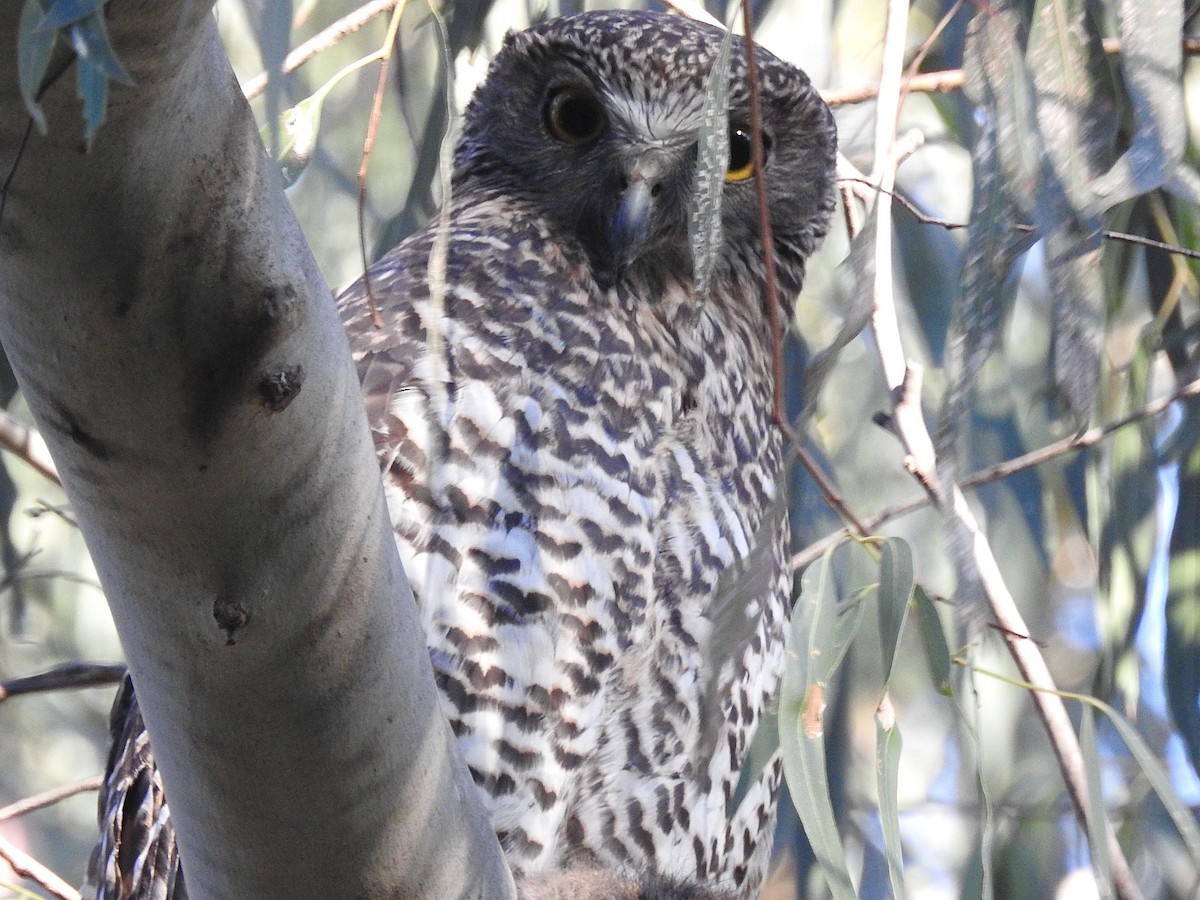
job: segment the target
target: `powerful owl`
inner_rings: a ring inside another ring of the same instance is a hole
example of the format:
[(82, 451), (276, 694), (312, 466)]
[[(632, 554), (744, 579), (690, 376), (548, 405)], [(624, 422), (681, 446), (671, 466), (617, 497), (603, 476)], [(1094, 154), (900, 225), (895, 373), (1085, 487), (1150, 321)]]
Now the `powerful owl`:
[[(508, 37), (466, 112), (446, 214), (385, 256), (369, 273), (374, 300), (360, 282), (340, 300), (381, 464), (399, 549), (419, 605), (443, 704), (514, 872), (529, 895), (573, 896), (545, 873), (585, 873), (596, 884), (642, 878), (642, 895), (685, 896), (752, 896), (765, 873), (781, 766), (775, 758), (759, 773), (742, 770), (782, 668), (784, 626), (791, 582), (783, 507), (785, 439), (772, 418), (773, 367), (755, 182), (764, 179), (785, 320), (833, 208), (835, 133), (831, 114), (803, 72), (758, 51), (764, 162), (759, 172), (753, 162), (747, 63), (737, 40), (729, 64), (729, 160), (720, 201), (721, 242), (706, 293), (696, 289), (688, 222), (696, 188), (700, 121), (721, 31), (681, 18), (643, 13), (599, 12), (550, 21)], [(105, 832), (93, 867), (102, 898), (150, 896), (150, 879), (170, 897), (184, 894), (161, 792), (133, 697), (127, 687), (114, 709), (114, 748), (100, 810)]]

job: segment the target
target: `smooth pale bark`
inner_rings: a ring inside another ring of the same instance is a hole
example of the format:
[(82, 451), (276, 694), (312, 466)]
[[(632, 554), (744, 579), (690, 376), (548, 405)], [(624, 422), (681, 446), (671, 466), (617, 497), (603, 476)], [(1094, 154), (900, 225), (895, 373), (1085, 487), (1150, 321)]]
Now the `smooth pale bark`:
[[(45, 97), (51, 135), (32, 137), (17, 164), (0, 228), (0, 324), (5, 348), (53, 453), (110, 600), (164, 777), (193, 899), (510, 897), (512, 880), (443, 717), (415, 610), (395, 553), (353, 369), (330, 296), (278, 188), (204, 3), (116, 0), (108, 6), (114, 45), (138, 87), (116, 89), (93, 151), (84, 155), (72, 67)], [(0, 60), (0, 161), (8, 171), (29, 121), (17, 95), (12, 50)], [(0, 40), (15, 49), (19, 2), (0, 3)]]

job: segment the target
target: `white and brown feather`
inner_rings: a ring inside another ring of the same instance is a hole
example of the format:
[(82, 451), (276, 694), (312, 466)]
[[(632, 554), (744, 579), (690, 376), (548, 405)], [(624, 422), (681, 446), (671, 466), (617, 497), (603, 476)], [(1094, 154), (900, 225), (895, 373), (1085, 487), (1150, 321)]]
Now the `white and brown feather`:
[[(709, 297), (698, 297), (691, 280), (684, 211), (694, 169), (697, 117), (719, 32), (696, 23), (649, 14), (597, 13), (548, 23), (509, 39), (469, 111), (459, 147), (442, 271), (429, 271), (437, 223), (408, 239), (373, 267), (370, 276), (383, 327), (376, 327), (361, 283), (341, 298), (343, 318), (358, 367), (401, 556), (416, 596), (446, 712), (517, 876), (573, 869), (701, 884), (740, 896), (753, 895), (765, 872), (781, 765), (774, 758), (737, 806), (734, 797), (751, 742), (780, 674), (790, 575), (782, 487), (785, 444), (770, 415), (772, 355), (751, 186), (726, 187), (725, 243)], [(834, 135), (830, 115), (803, 74), (764, 53), (762, 83), (773, 148), (767, 171), (782, 288), (791, 298), (803, 280), (804, 261), (824, 233), (832, 206)], [(628, 268), (611, 268), (593, 220), (605, 216), (623, 146), (641, 140), (676, 149), (677, 170), (663, 192), (664, 217), (645, 255)], [(547, 83), (563, 77), (594, 85), (610, 113), (609, 146), (566, 160), (539, 121)], [(730, 118), (747, 106), (744, 61), (734, 53)], [(749, 591), (721, 576), (739, 561), (756, 566)]]

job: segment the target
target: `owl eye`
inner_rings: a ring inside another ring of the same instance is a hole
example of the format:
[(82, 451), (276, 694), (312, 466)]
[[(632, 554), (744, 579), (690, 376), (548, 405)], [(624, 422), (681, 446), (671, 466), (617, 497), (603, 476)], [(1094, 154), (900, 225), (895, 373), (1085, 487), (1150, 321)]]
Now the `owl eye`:
[(596, 97), (584, 89), (573, 87), (563, 87), (551, 93), (545, 112), (546, 125), (552, 135), (561, 142), (577, 146), (589, 143), (596, 139), (602, 131), (606, 121), (603, 109)]
[[(725, 180), (731, 182), (739, 182), (749, 179), (755, 174), (753, 160), (753, 140), (750, 126), (731, 126), (729, 132), (729, 160)], [(764, 133), (762, 137), (764, 162), (771, 145), (770, 137)]]

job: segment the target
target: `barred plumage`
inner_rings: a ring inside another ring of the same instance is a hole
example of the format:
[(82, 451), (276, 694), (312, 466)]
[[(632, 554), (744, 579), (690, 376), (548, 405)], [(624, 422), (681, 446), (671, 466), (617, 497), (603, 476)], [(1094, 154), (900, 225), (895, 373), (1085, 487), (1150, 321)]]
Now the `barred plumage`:
[[(724, 185), (722, 249), (707, 298), (694, 290), (687, 229), (700, 109), (720, 32), (702, 24), (653, 14), (606, 12), (552, 21), (509, 37), (467, 113), (446, 225), (431, 225), (386, 256), (370, 272), (384, 327), (376, 328), (361, 284), (341, 301), (382, 466), (399, 548), (419, 604), (444, 705), (517, 875), (572, 869), (676, 879), (752, 895), (765, 871), (780, 766), (776, 758), (753, 782), (739, 806), (733, 801), (749, 746), (780, 672), (790, 575), (782, 490), (784, 439), (771, 420), (771, 353), (752, 177)], [(831, 116), (804, 74), (760, 51), (764, 122), (771, 148), (765, 168), (782, 290), (792, 298), (831, 214), (835, 139)], [(744, 126), (749, 116), (744, 57), (735, 49), (731, 66), (730, 129)]]

